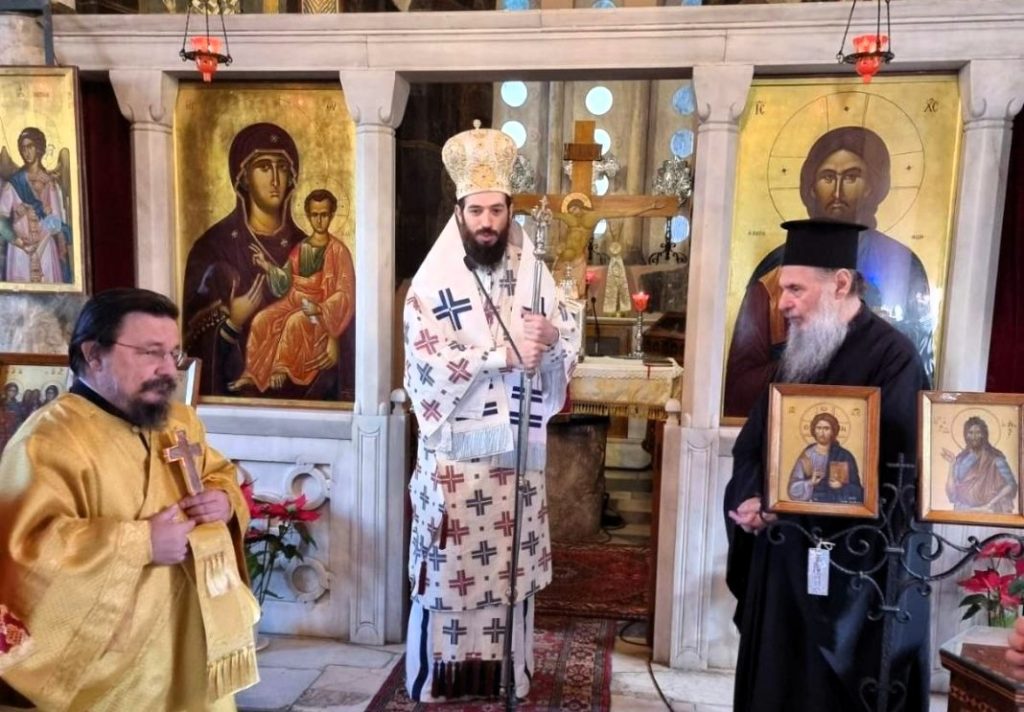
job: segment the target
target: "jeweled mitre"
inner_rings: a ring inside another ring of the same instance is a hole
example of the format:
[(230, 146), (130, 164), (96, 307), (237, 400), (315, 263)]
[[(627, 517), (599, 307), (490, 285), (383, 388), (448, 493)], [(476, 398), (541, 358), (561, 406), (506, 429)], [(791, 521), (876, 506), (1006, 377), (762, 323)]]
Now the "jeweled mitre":
[(442, 149), (442, 159), (456, 187), (457, 199), (476, 193), (494, 191), (512, 195), (511, 180), (516, 153), (515, 143), (508, 135), (498, 130), (480, 128), (480, 120), (475, 120), (473, 129), (459, 133), (448, 140)]

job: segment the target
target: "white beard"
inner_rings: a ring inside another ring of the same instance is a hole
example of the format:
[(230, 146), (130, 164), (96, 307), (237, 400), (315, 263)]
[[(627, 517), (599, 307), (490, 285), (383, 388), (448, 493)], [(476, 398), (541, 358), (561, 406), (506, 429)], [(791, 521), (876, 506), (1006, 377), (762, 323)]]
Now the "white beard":
[(823, 295), (817, 313), (811, 315), (803, 325), (790, 324), (786, 345), (781, 361), (779, 381), (791, 383), (812, 383), (826, 368), (846, 337), (849, 325), (840, 318), (841, 300), (829, 295)]

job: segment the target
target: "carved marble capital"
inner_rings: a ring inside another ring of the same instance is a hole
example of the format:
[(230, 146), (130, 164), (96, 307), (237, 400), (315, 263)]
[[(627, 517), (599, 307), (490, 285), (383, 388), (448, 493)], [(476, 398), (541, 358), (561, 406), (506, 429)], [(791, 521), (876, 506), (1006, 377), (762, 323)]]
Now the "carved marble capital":
[(163, 127), (169, 131), (171, 127), (178, 86), (178, 80), (159, 70), (136, 69), (132, 70), (116, 69), (109, 72), (109, 78), (122, 113), (132, 124), (133, 129), (140, 125), (154, 125)]
[(697, 113), (701, 124), (736, 125), (744, 110), (753, 76), (753, 65), (734, 65), (712, 66), (703, 65), (694, 67), (693, 74), (693, 85), (696, 101)]
[(348, 107), (353, 120), (359, 128), (366, 126), (381, 126), (394, 130), (401, 122), (406, 106), (410, 90), (409, 83), (395, 71), (385, 70), (342, 70), (340, 74), (340, 79)]
[(1024, 60), (982, 60), (971, 60), (960, 72), (959, 79), (962, 97), (962, 116), (966, 129), (983, 126), (1008, 127), (1024, 105)]

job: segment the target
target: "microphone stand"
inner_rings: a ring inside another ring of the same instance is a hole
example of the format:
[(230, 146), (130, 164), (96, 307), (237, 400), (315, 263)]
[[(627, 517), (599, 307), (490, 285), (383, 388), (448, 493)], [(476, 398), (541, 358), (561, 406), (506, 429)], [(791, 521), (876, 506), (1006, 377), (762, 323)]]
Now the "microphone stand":
[[(516, 456), (514, 508), (509, 596), (509, 603), (506, 618), (503, 656), (505, 663), (504, 671), (505, 711), (510, 712), (517, 706), (512, 638), (514, 627), (514, 614), (517, 596), (517, 583), (522, 520), (522, 501), (529, 448), (529, 433), (533, 386), (533, 377), (524, 370), (520, 376), (520, 402), (518, 436), (516, 444)], [(542, 196), (540, 202), (533, 210), (531, 214), (537, 226), (534, 247), (535, 261), (533, 279), (532, 314), (540, 314), (541, 284), (544, 267), (543, 259), (546, 253), (547, 231), (552, 215), (546, 196)]]

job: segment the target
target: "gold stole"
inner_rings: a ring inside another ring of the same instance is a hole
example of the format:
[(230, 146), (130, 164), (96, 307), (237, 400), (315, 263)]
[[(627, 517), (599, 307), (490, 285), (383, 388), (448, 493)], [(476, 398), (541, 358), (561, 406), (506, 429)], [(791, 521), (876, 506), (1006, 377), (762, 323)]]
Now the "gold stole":
[[(224, 522), (208, 522), (193, 529), (188, 536), (194, 562), (194, 579), (205, 631), (207, 659), (208, 699), (212, 701), (259, 683), (252, 627), (259, 619), (260, 608), (249, 588), (241, 580), (232, 539)], [(173, 444), (161, 452), (168, 463), (177, 463), (183, 471), (185, 485), (191, 496), (203, 490), (201, 475), (194, 460), (203, 451), (198, 444), (188, 442), (185, 430), (175, 430)]]

